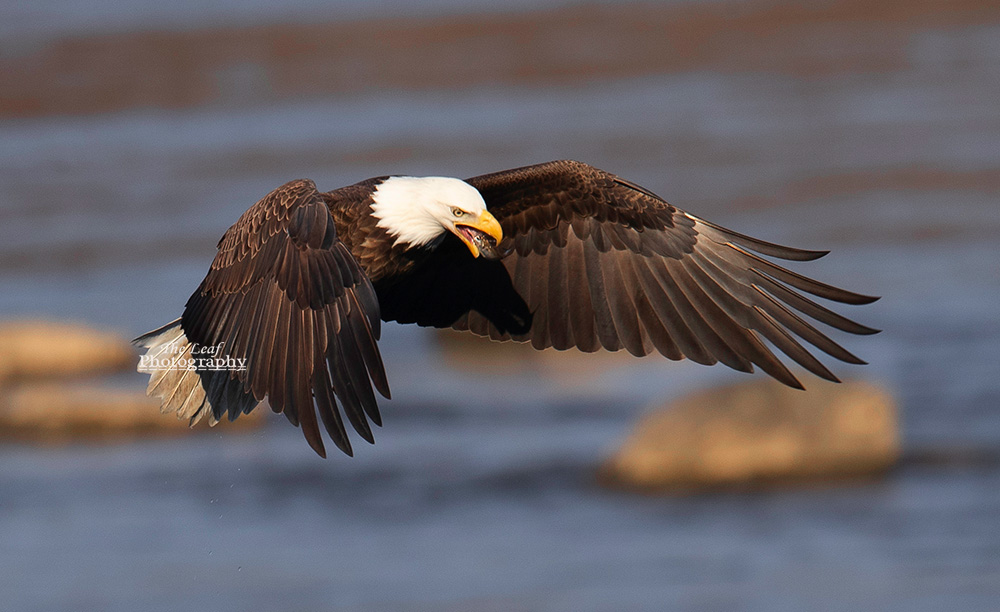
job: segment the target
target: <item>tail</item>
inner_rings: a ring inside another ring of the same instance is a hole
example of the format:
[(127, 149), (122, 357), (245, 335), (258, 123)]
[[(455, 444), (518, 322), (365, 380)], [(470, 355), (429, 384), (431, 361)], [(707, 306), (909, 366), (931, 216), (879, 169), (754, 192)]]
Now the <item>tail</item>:
[(174, 413), (180, 418), (188, 418), (190, 426), (194, 426), (203, 416), (208, 415), (210, 425), (215, 425), (219, 420), (207, 398), (202, 378), (193, 366), (192, 355), (192, 345), (185, 335), (179, 318), (159, 328), (146, 333), (132, 341), (135, 345), (148, 348), (146, 354), (141, 356), (137, 371), (151, 375), (146, 393), (161, 400), (161, 412), (165, 414)]

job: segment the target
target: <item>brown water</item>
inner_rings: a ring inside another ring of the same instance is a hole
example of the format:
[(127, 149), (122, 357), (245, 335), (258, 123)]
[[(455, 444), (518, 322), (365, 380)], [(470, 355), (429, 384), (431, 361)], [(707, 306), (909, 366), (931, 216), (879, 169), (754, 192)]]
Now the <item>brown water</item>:
[(49, 610), (328, 609), (349, 610), (993, 610), (1000, 604), (1000, 201), (1000, 10), (987, 3), (794, 3), (549, 4), (503, 13), (474, 2), (443, 2), (399, 20), (345, 1), (335, 12), (305, 0), (290, 4), (284, 17), (267, 8), (242, 9), (220, 2), (136, 6), (128, 15), (103, 4), (0, 8), (0, 38), (0, 315), (48, 315), (86, 321), (135, 335), (175, 317), (208, 266), (218, 236), (246, 207), (277, 184), (304, 175), (327, 189), (384, 173), (468, 175), (562, 157), (581, 159), (639, 182), (698, 215), (765, 239), (835, 252), (799, 270), (884, 299), (851, 315), (886, 332), (844, 342), (872, 365), (834, 367), (841, 376), (873, 379), (894, 389), (902, 408), (907, 462), (885, 481), (830, 488), (658, 499), (603, 492), (591, 484), (591, 470), (646, 404), (738, 376), (720, 369), (616, 356), (586, 360), (512, 357), (494, 365), (448, 353), (423, 331), (388, 325), (383, 345), (394, 395), (376, 445), (351, 458), (315, 459), (296, 431), (282, 424), (250, 436), (220, 435), (107, 447), (0, 448), (0, 608)]

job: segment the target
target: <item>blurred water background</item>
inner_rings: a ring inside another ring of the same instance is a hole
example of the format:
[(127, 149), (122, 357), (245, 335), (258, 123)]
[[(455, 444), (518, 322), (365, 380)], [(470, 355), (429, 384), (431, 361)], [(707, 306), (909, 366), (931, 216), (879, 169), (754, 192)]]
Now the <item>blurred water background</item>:
[[(208, 267), (218, 237), (252, 202), (289, 178), (310, 177), (324, 190), (387, 173), (465, 176), (557, 158), (578, 158), (647, 186), (682, 208), (739, 231), (793, 246), (833, 249), (831, 256), (800, 269), (825, 281), (884, 298), (847, 314), (886, 331), (876, 337), (838, 339), (872, 365), (834, 367), (842, 377), (870, 379), (892, 388), (902, 408), (904, 460), (885, 480), (830, 486), (657, 498), (605, 491), (594, 484), (593, 469), (643, 410), (668, 397), (743, 377), (722, 369), (623, 356), (527, 357), (501, 351), (495, 361), (446, 349), (427, 331), (387, 324), (382, 345), (395, 400), (384, 404), (385, 425), (355, 456), (320, 460), (281, 418), (261, 432), (103, 445), (0, 446), (0, 609), (21, 610), (761, 610), (995, 610), (1000, 603), (1000, 5), (980, 1), (616, 2), (439, 0), (435, 2), (132, 2), (43, 0), (0, 3), (0, 316), (75, 319), (135, 336), (176, 317)], [(142, 387), (138, 373), (121, 384)]]

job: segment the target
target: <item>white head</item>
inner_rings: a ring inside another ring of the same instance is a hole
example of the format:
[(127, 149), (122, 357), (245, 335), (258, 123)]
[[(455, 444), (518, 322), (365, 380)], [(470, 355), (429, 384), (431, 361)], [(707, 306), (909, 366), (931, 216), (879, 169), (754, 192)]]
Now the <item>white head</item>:
[(464, 242), (475, 257), (479, 256), (484, 238), (488, 237), (498, 244), (503, 236), (499, 224), (486, 209), (486, 205), (478, 190), (460, 179), (444, 177), (421, 177), (395, 176), (387, 179), (378, 185), (373, 193), (372, 213), (378, 220), (378, 226), (387, 230), (395, 239), (394, 244), (403, 244), (409, 247), (427, 246), (433, 243), (447, 231), (452, 232)]

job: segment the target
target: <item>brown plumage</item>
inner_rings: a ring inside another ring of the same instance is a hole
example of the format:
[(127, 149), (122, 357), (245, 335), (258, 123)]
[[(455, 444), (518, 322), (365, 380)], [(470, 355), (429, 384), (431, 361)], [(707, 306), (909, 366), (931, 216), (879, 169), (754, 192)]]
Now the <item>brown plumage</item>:
[(411, 246), (396, 235), (391, 223), (373, 214), (373, 195), (389, 177), (373, 179), (323, 194), (308, 179), (286, 183), (249, 209), (223, 236), (214, 263), (179, 320), (137, 339), (154, 353), (169, 345), (220, 346), (219, 354), (244, 359), (246, 368), (175, 375), (151, 370), (150, 393), (162, 397), (164, 409), (195, 421), (207, 412), (214, 421), (227, 412), (232, 420), (266, 398), (273, 409), (301, 427), (312, 449), (324, 456), (316, 412), (334, 443), (348, 455), (352, 450), (336, 403), (365, 440), (373, 442), (369, 421), (381, 425), (373, 388), (388, 398), (389, 389), (378, 350), (379, 319), (466, 330), (498, 340), (529, 341), (536, 349), (625, 350), (638, 356), (656, 352), (674, 361), (686, 357), (702, 364), (722, 363), (748, 373), (755, 365), (785, 384), (801, 388), (801, 384), (762, 341), (762, 337), (805, 369), (827, 380), (838, 380), (797, 338), (846, 363), (864, 363), (807, 322), (800, 314), (851, 334), (875, 333), (803, 296), (802, 292), (845, 304), (867, 304), (877, 299), (839, 289), (791, 272), (760, 256), (805, 262), (826, 254), (775, 245), (727, 230), (677, 209), (648, 190), (581, 162), (559, 161), (469, 178), (504, 233), (499, 245), (474, 230), (481, 257), (454, 228), (425, 245)]

